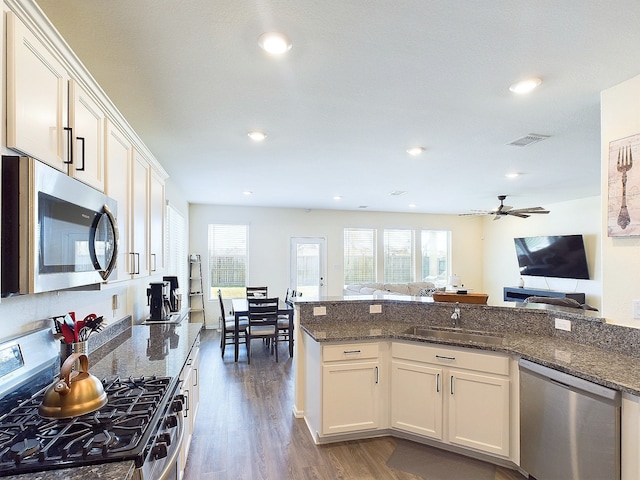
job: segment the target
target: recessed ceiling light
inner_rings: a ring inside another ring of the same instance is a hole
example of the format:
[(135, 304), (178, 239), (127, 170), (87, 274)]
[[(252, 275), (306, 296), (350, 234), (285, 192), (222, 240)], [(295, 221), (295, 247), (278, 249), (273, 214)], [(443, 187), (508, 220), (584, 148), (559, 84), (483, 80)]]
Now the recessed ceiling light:
[(248, 135), (253, 141), (258, 142), (264, 141), (267, 135), (263, 132), (257, 131), (253, 131), (248, 133)]
[(416, 146), (408, 149), (407, 148), (407, 153), (410, 155), (415, 156), (419, 155), (425, 151), (425, 148), (420, 146)]
[(342, 196), (336, 195), (332, 198), (335, 200), (341, 200), (342, 198)]
[(530, 92), (540, 85), (542, 81), (540, 78), (534, 77), (528, 79), (517, 82), (513, 84), (509, 87), (509, 90), (517, 94), (525, 94)]
[(416, 206), (416, 204), (412, 203), (411, 202), (408, 206), (410, 207), (408, 208), (415, 208)]
[(393, 191), (388, 195), (395, 196), (399, 196), (407, 193), (407, 191), (403, 191), (395, 190), (397, 191)]
[(243, 191), (242, 193), (247, 196), (252, 195), (252, 193), (254, 192), (250, 191), (246, 190), (248, 191)]
[(268, 32), (261, 35), (258, 40), (259, 46), (268, 53), (276, 55), (280, 55), (285, 53), (292, 48), (291, 42), (286, 35), (279, 32)]
[(366, 205), (361, 205), (357, 207), (360, 209), (365, 209), (369, 207)]
[(517, 172), (513, 172), (505, 174), (505, 177), (510, 178), (515, 178), (519, 176), (521, 174)]

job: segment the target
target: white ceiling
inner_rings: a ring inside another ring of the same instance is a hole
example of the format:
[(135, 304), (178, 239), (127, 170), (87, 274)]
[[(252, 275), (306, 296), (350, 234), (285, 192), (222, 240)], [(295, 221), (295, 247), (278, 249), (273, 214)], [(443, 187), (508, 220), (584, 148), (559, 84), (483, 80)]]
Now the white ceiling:
[[(600, 194), (600, 148), (599, 93), (640, 73), (640, 2), (636, 0), (454, 0), (254, 0), (36, 0), (41, 7), (191, 203), (351, 210), (366, 205), (370, 211), (457, 213), (497, 207), (497, 194), (510, 195), (506, 203), (519, 209)], [(272, 58), (258, 48), (257, 36), (272, 29), (287, 33), (294, 45), (284, 58)], [(529, 76), (540, 76), (544, 83), (529, 96), (516, 96), (507, 89), (511, 83)], [(551, 135), (547, 140), (522, 148), (505, 145), (529, 133)], [(246, 134), (251, 130), (263, 130), (269, 137), (261, 144), (251, 143)], [(427, 149), (419, 158), (410, 157), (405, 149), (418, 144)], [(522, 173), (517, 179), (505, 179), (506, 172)], [(407, 191), (403, 196), (389, 196), (391, 191)]]

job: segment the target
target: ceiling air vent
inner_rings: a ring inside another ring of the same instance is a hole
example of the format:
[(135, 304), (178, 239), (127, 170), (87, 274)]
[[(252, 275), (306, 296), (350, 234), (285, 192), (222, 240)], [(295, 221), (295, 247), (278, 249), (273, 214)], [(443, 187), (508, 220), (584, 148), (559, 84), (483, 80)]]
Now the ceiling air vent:
[(521, 147), (527, 146), (541, 141), (549, 137), (549, 135), (543, 135), (532, 133), (530, 133), (507, 144), (507, 145)]

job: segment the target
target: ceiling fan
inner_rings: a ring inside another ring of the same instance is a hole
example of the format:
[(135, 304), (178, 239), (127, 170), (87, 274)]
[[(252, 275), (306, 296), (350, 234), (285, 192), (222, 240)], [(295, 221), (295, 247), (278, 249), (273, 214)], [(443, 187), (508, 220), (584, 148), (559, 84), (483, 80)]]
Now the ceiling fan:
[(534, 207), (515, 209), (510, 206), (504, 205), (504, 200), (508, 197), (505, 195), (499, 195), (498, 198), (501, 204), (495, 209), (490, 211), (471, 213), (471, 215), (480, 214), (495, 215), (493, 220), (498, 220), (504, 216), (514, 216), (522, 218), (528, 218), (532, 214), (547, 214), (551, 212), (541, 207)]

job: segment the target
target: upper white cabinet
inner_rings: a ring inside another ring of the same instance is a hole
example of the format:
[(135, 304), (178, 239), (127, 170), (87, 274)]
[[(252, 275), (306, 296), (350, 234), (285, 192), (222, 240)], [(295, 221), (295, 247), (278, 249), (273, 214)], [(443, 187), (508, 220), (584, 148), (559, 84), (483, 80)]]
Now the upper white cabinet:
[(105, 154), (106, 164), (105, 193), (118, 201), (117, 222), (119, 233), (119, 244), (117, 266), (117, 274), (114, 278), (110, 278), (110, 281), (124, 280), (132, 278), (135, 266), (132, 251), (130, 227), (131, 217), (131, 180), (133, 149), (132, 145), (120, 129), (111, 122), (105, 121)]
[(69, 115), (69, 121), (72, 137), (72, 147), (71, 156), (73, 160), (69, 167), (71, 175), (81, 181), (99, 190), (104, 192), (104, 129), (105, 115), (98, 105), (77, 82), (72, 79), (69, 82), (69, 98), (70, 102)]
[(6, 16), (7, 24), (7, 100), (6, 104), (7, 120), (7, 147), (17, 150), (27, 155), (38, 159), (62, 171), (67, 171), (67, 166), (71, 161), (68, 147), (67, 113), (68, 105), (68, 74), (63, 66), (13, 13), (8, 12)]
[(164, 233), (165, 227), (165, 188), (164, 179), (160, 178), (156, 171), (151, 168), (150, 177), (149, 208), (149, 262), (151, 274), (163, 272), (164, 266), (164, 243), (165, 237)]
[(26, 26), (13, 13), (7, 12), (7, 147), (44, 162), (99, 190), (104, 191), (104, 165), (103, 158), (104, 112), (84, 89), (69, 74), (63, 65)]
[(134, 147), (133, 165), (132, 168), (132, 192), (131, 199), (132, 203), (131, 208), (132, 217), (131, 226), (132, 250), (134, 265), (134, 269), (133, 273), (136, 275), (145, 276), (149, 275), (148, 240), (149, 242), (148, 231), (149, 175), (149, 165), (145, 157)]

